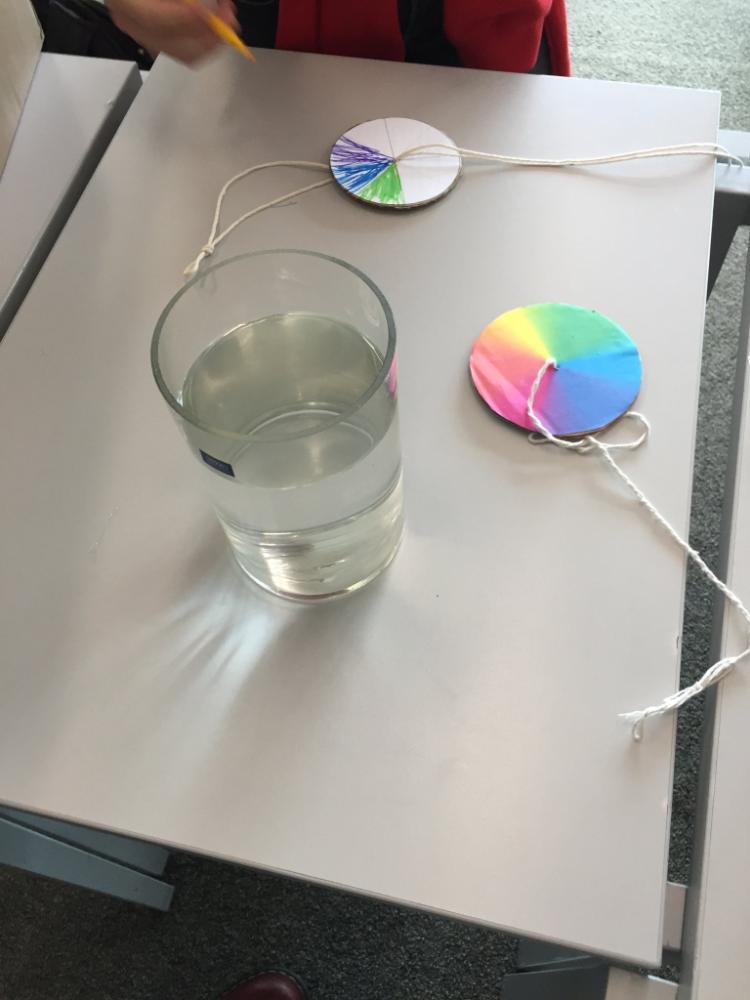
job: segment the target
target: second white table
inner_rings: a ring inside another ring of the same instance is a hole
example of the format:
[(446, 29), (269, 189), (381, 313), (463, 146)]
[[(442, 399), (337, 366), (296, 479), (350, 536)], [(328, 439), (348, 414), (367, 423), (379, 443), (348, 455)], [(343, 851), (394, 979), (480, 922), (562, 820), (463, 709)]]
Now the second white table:
[(1, 339), (52, 247), (87, 182), (139, 88), (141, 80), (135, 63), (44, 53), (40, 58), (0, 183), (0, 333)]

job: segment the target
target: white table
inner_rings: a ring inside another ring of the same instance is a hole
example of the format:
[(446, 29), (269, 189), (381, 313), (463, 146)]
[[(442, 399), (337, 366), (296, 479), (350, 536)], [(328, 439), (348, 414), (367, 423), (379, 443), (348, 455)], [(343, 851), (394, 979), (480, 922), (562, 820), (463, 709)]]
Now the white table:
[[(465, 374), (470, 344), (488, 320), (511, 306), (542, 300), (581, 302), (614, 316), (637, 337), (646, 364), (641, 406), (655, 425), (650, 445), (627, 458), (627, 467), (678, 528), (687, 530), (714, 170), (711, 160), (662, 160), (563, 172), (468, 167), (454, 192), (437, 206), (404, 214), (369, 211), (331, 187), (254, 219), (226, 241), (220, 257), (258, 247), (301, 246), (337, 254), (368, 272), (388, 296), (396, 315), (409, 528), (404, 548), (386, 578), (348, 602), (312, 609), (278, 605), (240, 584), (207, 504), (195, 488), (191, 460), (151, 380), (147, 356), (154, 321), (205, 238), (220, 184), (242, 167), (277, 158), (321, 158), (348, 125), (386, 113), (427, 119), (464, 145), (548, 158), (716, 138), (719, 100), (714, 93), (261, 52), (255, 68), (226, 53), (196, 74), (160, 60), (109, 149), (0, 350), (0, 421), (17, 429), (0, 440), (0, 462), (8, 475), (0, 556), (0, 631), (5, 636), (0, 697), (0, 799), (17, 806), (645, 963), (660, 961), (674, 731), (672, 719), (652, 726), (639, 746), (616, 714), (658, 699), (676, 686), (685, 566), (596, 461), (533, 446), (482, 408)], [(238, 185), (227, 202), (227, 218), (305, 182), (309, 175), (289, 172)]]
[(44, 53), (40, 58), (0, 183), (0, 339), (4, 333), (55, 242), (71, 211), (139, 88), (141, 79), (134, 63)]
[[(696, 851), (696, 874), (688, 899), (685, 981), (679, 996), (685, 1000), (722, 1000), (748, 995), (747, 945), (750, 922), (750, 879), (746, 859), (747, 840), (750, 835), (750, 800), (748, 793), (750, 758), (747, 731), (750, 708), (750, 679), (747, 660), (710, 693), (707, 704), (708, 734), (699, 802), (699, 834)], [(728, 583), (747, 605), (750, 593), (750, 386), (748, 382), (748, 341), (750, 330), (750, 256), (746, 276), (745, 297), (739, 350), (736, 423), (737, 467), (730, 466), (730, 481), (725, 503), (723, 541)], [(735, 611), (725, 613), (717, 655), (729, 655), (744, 648), (748, 638)]]

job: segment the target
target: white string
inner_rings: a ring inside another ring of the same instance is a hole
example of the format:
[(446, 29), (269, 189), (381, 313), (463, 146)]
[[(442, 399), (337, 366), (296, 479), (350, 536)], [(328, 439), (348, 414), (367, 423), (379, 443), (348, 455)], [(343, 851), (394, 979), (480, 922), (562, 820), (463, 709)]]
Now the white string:
[(299, 167), (330, 171), (330, 165), (316, 162), (315, 161), (273, 161), (253, 166), (242, 171), (231, 178), (223, 185), (218, 197), (209, 237), (197, 256), (184, 270), (185, 277), (192, 277), (197, 273), (203, 260), (213, 254), (217, 246), (236, 228), (250, 218), (265, 210), (282, 204), (296, 197), (331, 183), (334, 179), (330, 176), (324, 180), (300, 188), (265, 203), (249, 211), (237, 219), (223, 231), (217, 235), (224, 198), (233, 184), (247, 176), (264, 169), (276, 167)]
[[(568, 440), (555, 436), (543, 423), (534, 410), (534, 402), (546, 372), (558, 366), (554, 358), (548, 358), (539, 369), (530, 389), (527, 405), (528, 416), (537, 428), (539, 434), (531, 434), (530, 439), (534, 444), (550, 442), (562, 448), (583, 453), (596, 449), (640, 503), (683, 551), (690, 557), (704, 575), (736, 609), (745, 621), (748, 634), (748, 646), (740, 653), (720, 660), (709, 668), (695, 684), (666, 697), (661, 703), (636, 711), (620, 715), (632, 724), (633, 739), (641, 740), (644, 719), (673, 711), (720, 680), (739, 662), (750, 654), (750, 613), (739, 599), (710, 569), (697, 551), (684, 540), (615, 461), (611, 453), (616, 450), (632, 450), (644, 443), (650, 432), (650, 425), (644, 416), (634, 411), (625, 414), (626, 418), (638, 420), (642, 428), (641, 434), (630, 442), (606, 444), (593, 434), (578, 440)], [(430, 152), (434, 155), (460, 155), (465, 158), (515, 165), (542, 167), (585, 166), (656, 157), (686, 155), (707, 155), (732, 161), (744, 166), (743, 161), (718, 144), (696, 143), (659, 147), (597, 157), (556, 160), (532, 159), (470, 150), (445, 144), (431, 144), (415, 147), (400, 154), (395, 161)], [(217, 246), (243, 222), (265, 210), (332, 183), (333, 177), (307, 185), (260, 205), (242, 215), (217, 235), (224, 198), (233, 184), (247, 176), (264, 169), (275, 167), (299, 167), (329, 171), (329, 165), (310, 161), (271, 161), (245, 169), (228, 180), (220, 191), (208, 240), (197, 256), (185, 269), (185, 275), (191, 277), (197, 273), (203, 260), (214, 253)]]
[(714, 574), (697, 551), (685, 541), (616, 462), (610, 453), (618, 448), (637, 448), (647, 439), (650, 429), (645, 417), (633, 411), (628, 412), (625, 416), (638, 419), (644, 428), (640, 437), (624, 444), (607, 444), (594, 435), (571, 441), (555, 436), (543, 423), (534, 410), (534, 402), (546, 372), (558, 366), (554, 358), (548, 358), (540, 368), (532, 384), (527, 402), (527, 412), (542, 438), (532, 434), (533, 442), (548, 441), (565, 449), (586, 452), (595, 448), (645, 509), (697, 566), (702, 573), (737, 611), (744, 620), (747, 632), (747, 647), (736, 655), (724, 657), (711, 666), (695, 683), (665, 698), (659, 703), (641, 710), (624, 713), (619, 716), (631, 723), (633, 738), (638, 741), (642, 738), (643, 724), (648, 717), (662, 715), (676, 710), (690, 700), (721, 680), (738, 663), (750, 654), (750, 612), (732, 590)]
[[(559, 159), (534, 159), (472, 150), (445, 144), (430, 144), (414, 147), (403, 152), (395, 158), (395, 162), (423, 154), (427, 155), (460, 156), (465, 159), (493, 162), (516, 166), (545, 167), (585, 166), (657, 157), (693, 155), (711, 156), (717, 159), (724, 159), (745, 166), (743, 161), (720, 145), (712, 143), (687, 143), (594, 157)], [(209, 237), (194, 260), (184, 269), (185, 277), (192, 277), (197, 273), (203, 260), (212, 255), (219, 244), (236, 228), (250, 218), (268, 209), (285, 203), (308, 192), (332, 183), (333, 177), (300, 188), (265, 203), (247, 212), (217, 235), (224, 199), (231, 186), (238, 181), (258, 171), (275, 167), (298, 167), (330, 171), (329, 164), (307, 161), (285, 160), (267, 162), (245, 169), (228, 180), (219, 193)]]
[(559, 167), (601, 165), (625, 161), (661, 157), (701, 155), (729, 161), (745, 167), (743, 160), (719, 144), (706, 142), (662, 146), (633, 151), (582, 158), (548, 159), (530, 158), (478, 151), (441, 143), (420, 145), (404, 151), (395, 158), (395, 162), (421, 155), (460, 156), (464, 159), (493, 162), (515, 166), (546, 167)]

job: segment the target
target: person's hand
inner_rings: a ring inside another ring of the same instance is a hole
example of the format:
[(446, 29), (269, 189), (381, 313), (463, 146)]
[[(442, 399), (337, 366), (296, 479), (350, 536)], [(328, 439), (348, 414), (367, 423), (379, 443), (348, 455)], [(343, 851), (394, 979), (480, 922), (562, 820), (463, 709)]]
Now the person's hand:
[[(192, 64), (214, 49), (220, 42), (196, 9), (181, 0), (107, 0), (114, 23), (153, 55), (163, 52), (186, 64)], [(239, 30), (233, 0), (219, 0), (213, 11), (235, 30)]]

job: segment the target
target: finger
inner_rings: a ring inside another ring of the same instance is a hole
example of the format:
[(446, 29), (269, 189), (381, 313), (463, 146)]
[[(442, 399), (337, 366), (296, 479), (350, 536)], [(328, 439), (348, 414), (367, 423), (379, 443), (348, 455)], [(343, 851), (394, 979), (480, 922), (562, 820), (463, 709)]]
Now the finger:
[(168, 44), (175, 44), (184, 40), (207, 46), (216, 42), (216, 36), (207, 20), (197, 13), (194, 18), (189, 8), (187, 10), (188, 17), (184, 19), (177, 18), (155, 22), (153, 26), (152, 35), (157, 38), (165, 49)]
[(153, 57), (162, 52), (182, 62), (193, 64), (216, 48), (220, 41), (208, 28), (198, 33), (190, 33), (159, 30), (144, 31), (142, 26), (125, 17), (120, 19), (118, 26), (142, 45)]
[(240, 25), (236, 13), (236, 8), (233, 0), (219, 0), (216, 13), (223, 20), (232, 27), (235, 31), (240, 32)]
[(201, 61), (219, 45), (219, 40), (213, 36), (206, 42), (190, 39), (181, 39), (178, 43), (163, 47), (162, 51), (183, 63), (192, 66)]
[(142, 25), (145, 30), (160, 34), (164, 33), (195, 35), (205, 27), (205, 20), (196, 8), (182, 0), (130, 0), (126, 17), (132, 22)]
[(216, 48), (218, 40), (201, 12), (182, 0), (129, 0), (124, 6), (116, 4), (113, 13), (113, 18), (118, 27), (132, 37), (151, 52), (164, 52), (182, 61), (193, 63)]

